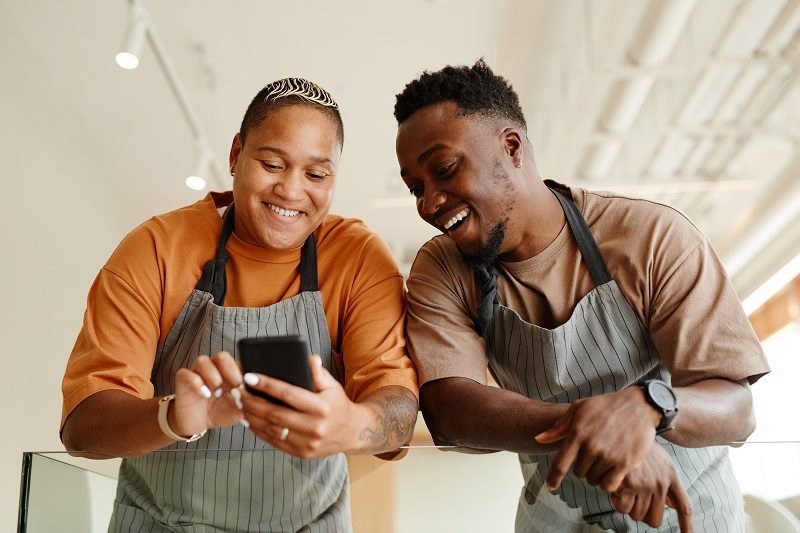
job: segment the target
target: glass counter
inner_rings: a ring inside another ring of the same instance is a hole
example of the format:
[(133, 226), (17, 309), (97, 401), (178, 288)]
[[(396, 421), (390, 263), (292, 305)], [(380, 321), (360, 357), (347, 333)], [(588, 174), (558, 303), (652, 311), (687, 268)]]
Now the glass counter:
[[(409, 446), (407, 456), (397, 461), (386, 461), (366, 456), (352, 456), (348, 458), (351, 481), (351, 496), (354, 530), (358, 533), (386, 532), (390, 533), (459, 531), (464, 532), (512, 532), (522, 479), (516, 455), (508, 452), (481, 455), (465, 454), (432, 446)], [(28, 452), (23, 455), (18, 532), (26, 533), (53, 532), (103, 532), (107, 530), (116, 490), (116, 479), (120, 459), (90, 460), (57, 452)], [(751, 442), (730, 450), (731, 460), (745, 499), (750, 532), (800, 533), (800, 441), (778, 442)], [(271, 451), (212, 450), (217, 453), (275, 453)], [(162, 451), (152, 453), (199, 453), (205, 449), (189, 452)]]

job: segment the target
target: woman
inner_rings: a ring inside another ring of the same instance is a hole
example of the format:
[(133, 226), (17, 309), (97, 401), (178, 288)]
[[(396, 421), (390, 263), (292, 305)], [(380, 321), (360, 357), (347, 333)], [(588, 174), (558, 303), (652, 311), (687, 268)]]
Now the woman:
[[(350, 531), (346, 453), (376, 454), (394, 450), (409, 441), (417, 412), (417, 382), (403, 339), (404, 307), (402, 281), (386, 244), (359, 221), (329, 214), (343, 141), (343, 128), (337, 104), (324, 89), (304, 79), (290, 78), (270, 83), (253, 99), (233, 140), (230, 156), (233, 192), (210, 194), (198, 203), (148, 220), (125, 238), (99, 274), (90, 292), (83, 326), (69, 360), (63, 384), (62, 440), (69, 451), (100, 457), (123, 457), (110, 531), (194, 530), (199, 525), (213, 531)], [(242, 337), (298, 334), (306, 338), (317, 357), (310, 359), (314, 393), (262, 375), (243, 375), (237, 363), (236, 341)], [(288, 404), (282, 407), (245, 392), (243, 382)]]

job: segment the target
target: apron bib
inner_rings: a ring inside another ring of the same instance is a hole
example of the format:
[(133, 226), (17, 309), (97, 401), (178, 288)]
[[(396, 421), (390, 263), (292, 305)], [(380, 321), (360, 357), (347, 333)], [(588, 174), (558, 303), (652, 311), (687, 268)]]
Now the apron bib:
[[(300, 459), (281, 452), (238, 424), (228, 428), (209, 429), (204, 437), (192, 443), (177, 442), (158, 451), (122, 461), (115, 504), (109, 531), (140, 531), (223, 532), (246, 531), (351, 531), (348, 476), (345, 456), (341, 453), (320, 459)], [(234, 208), (232, 204), (226, 212), (216, 257), (205, 264), (202, 277), (186, 302), (157, 354), (151, 379), (158, 397), (174, 392), (176, 371), (182, 367), (190, 367), (199, 355), (228, 351), (239, 362), (236, 341), (244, 337), (294, 334), (306, 337), (313, 353), (319, 354), (325, 367), (335, 378), (340, 379), (332, 357), (330, 338), (318, 285), (316, 247), (313, 234), (308, 237), (301, 251), (301, 289), (298, 295), (263, 308), (225, 307), (227, 253), (225, 247), (233, 228)]]
[[(645, 328), (611, 276), (587, 225), (574, 203), (556, 191), (551, 189), (558, 199), (596, 287), (581, 299), (567, 322), (552, 330), (526, 322), (514, 311), (502, 305), (497, 298), (497, 275), (493, 266), (476, 271), (485, 295), (478, 309), (480, 334), (486, 340), (490, 371), (500, 386), (537, 400), (567, 404), (578, 399), (618, 391), (649, 379), (660, 379), (670, 384), (671, 378)], [(519, 458), (525, 484), (519, 500), (515, 528), (517, 532), (657, 531), (614, 510), (607, 492), (593, 486), (569, 471), (558, 490), (552, 494), (543, 487), (553, 454), (530, 455), (520, 453)], [(723, 533), (745, 531), (742, 498), (730, 465), (726, 445), (693, 449), (677, 446), (657, 436), (656, 441), (669, 453), (693, 504), (696, 531)], [(667, 508), (659, 532), (678, 531), (677, 512)]]

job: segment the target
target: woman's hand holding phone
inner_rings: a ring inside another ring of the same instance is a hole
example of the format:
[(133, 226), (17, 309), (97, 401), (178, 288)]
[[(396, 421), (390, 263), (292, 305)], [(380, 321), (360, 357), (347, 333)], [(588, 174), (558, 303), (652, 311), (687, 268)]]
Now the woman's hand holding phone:
[(244, 414), (250, 429), (259, 437), (285, 452), (298, 457), (309, 458), (321, 457), (340, 452), (355, 450), (358, 446), (359, 427), (365, 427), (362, 410), (366, 408), (350, 401), (341, 385), (322, 365), (319, 356), (311, 356), (310, 361), (310, 373), (314, 392), (262, 374), (246, 374), (245, 379), (249, 387), (283, 402), (285, 406), (266, 401), (248, 392), (243, 393)]

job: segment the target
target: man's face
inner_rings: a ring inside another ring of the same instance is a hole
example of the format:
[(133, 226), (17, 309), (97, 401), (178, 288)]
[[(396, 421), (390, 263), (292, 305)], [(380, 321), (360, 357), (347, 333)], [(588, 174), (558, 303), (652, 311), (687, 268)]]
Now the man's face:
[(233, 192), (236, 209), (235, 233), (238, 237), (251, 244), (273, 249), (291, 249), (301, 246), (309, 235), (319, 226), (328, 212), (333, 198), (335, 180), (341, 149), (336, 127), (331, 118), (324, 113), (308, 106), (292, 105), (271, 110), (261, 123), (247, 132), (244, 147), (238, 134), (234, 138), (230, 156), (231, 166), (235, 168)]
[(461, 251), (472, 261), (478, 263), (492, 262), (498, 255), (507, 251), (509, 244), (509, 221), (516, 202), (517, 192), (508, 172), (513, 164), (506, 148), (503, 132), (494, 120), (476, 115), (461, 115), (455, 102), (444, 102), (425, 107), (415, 112), (399, 126), (396, 147), (402, 179), (416, 199), (417, 210), (421, 218), (452, 238)]

